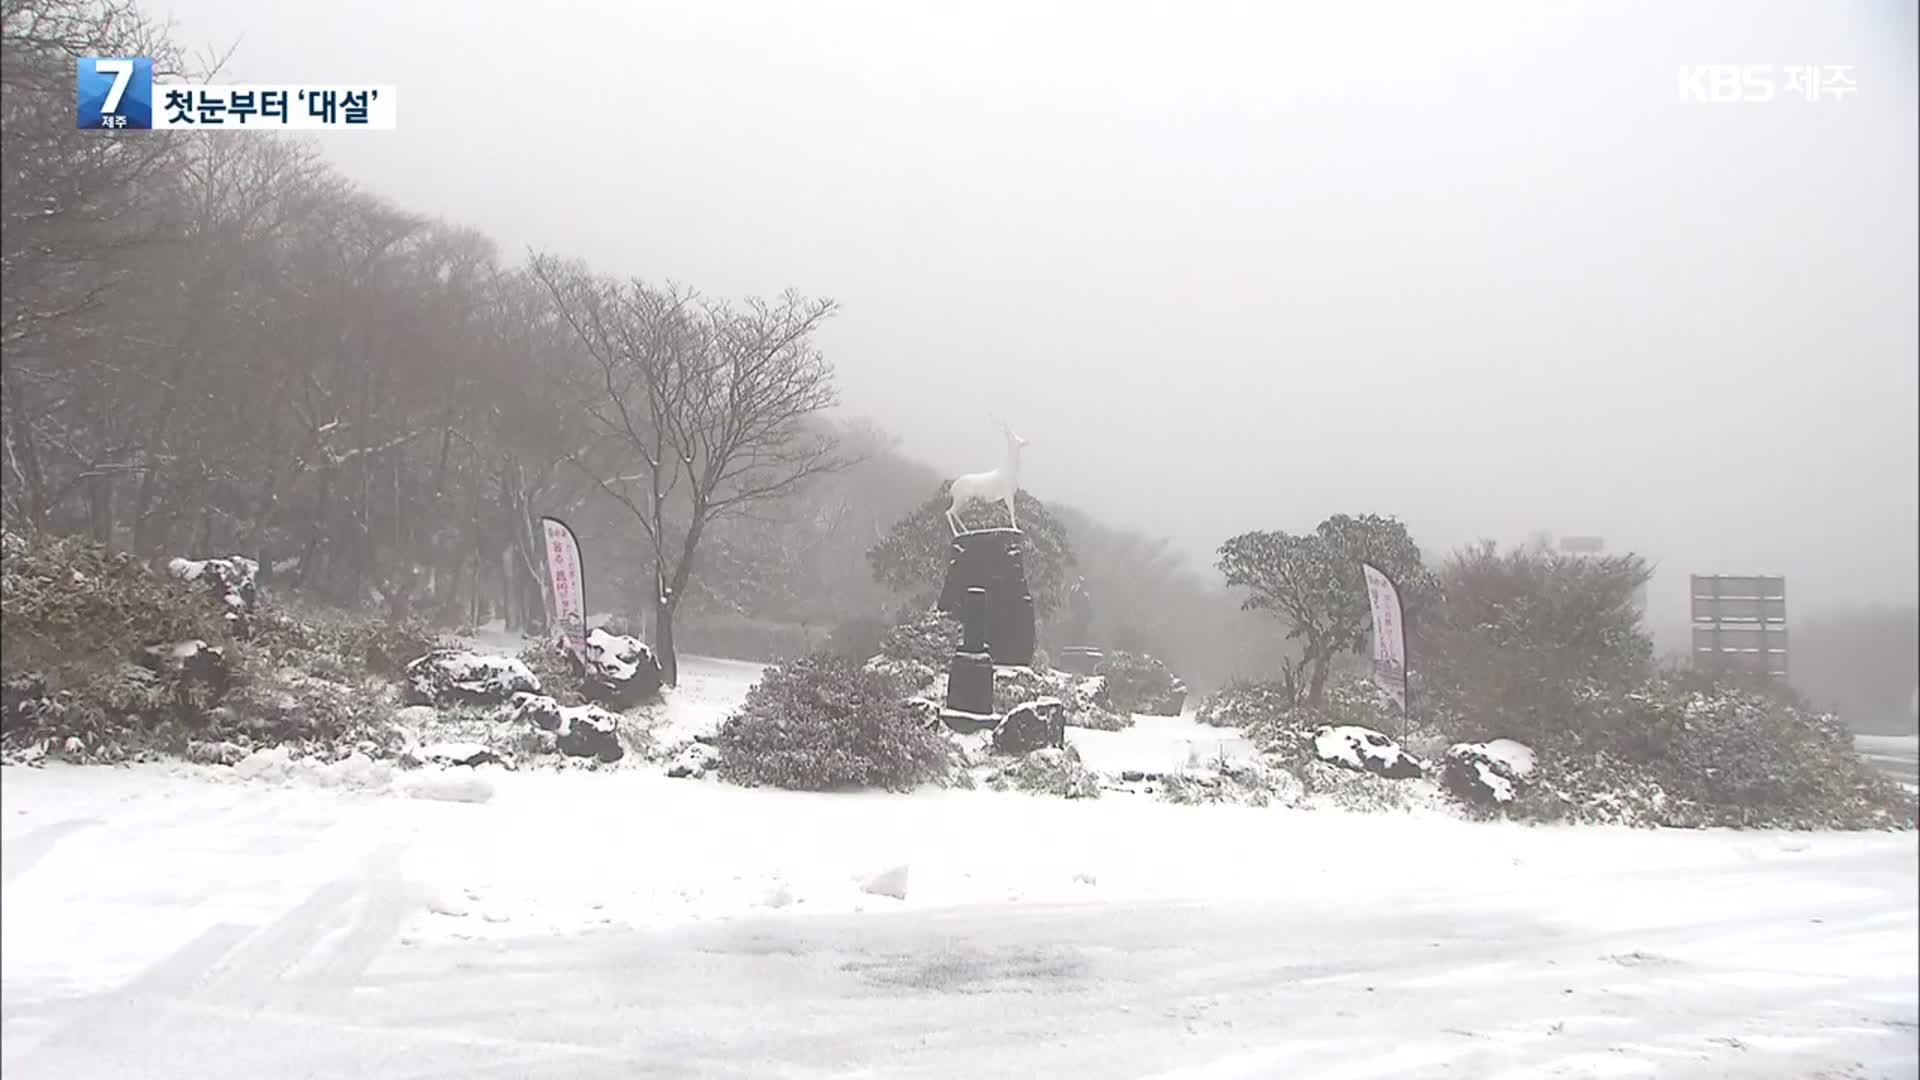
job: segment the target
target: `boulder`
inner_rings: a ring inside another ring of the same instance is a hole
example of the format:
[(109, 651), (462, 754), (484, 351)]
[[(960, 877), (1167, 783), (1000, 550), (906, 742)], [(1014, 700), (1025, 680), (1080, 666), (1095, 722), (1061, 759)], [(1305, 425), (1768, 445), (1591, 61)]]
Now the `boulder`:
[(549, 696), (531, 693), (521, 693), (514, 696), (515, 717), (555, 736), (556, 747), (563, 755), (594, 758), (604, 763), (616, 762), (625, 755), (618, 737), (618, 716), (596, 705), (563, 707)]
[(714, 747), (696, 742), (686, 746), (673, 757), (667, 768), (667, 775), (672, 778), (702, 778), (717, 766), (719, 754)]
[(505, 764), (502, 758), (490, 748), (475, 743), (439, 743), (420, 748), (414, 756), (424, 763), (440, 765), (445, 767), (462, 766), (476, 767), (485, 764)]
[(1322, 726), (1314, 731), (1313, 742), (1315, 751), (1320, 760), (1349, 769), (1391, 779), (1417, 778), (1425, 774), (1424, 765), (1383, 733), (1359, 726), (1344, 725), (1340, 726)]
[(1445, 788), (1467, 802), (1485, 805), (1511, 803), (1523, 789), (1535, 765), (1535, 755), (1530, 748), (1514, 740), (1496, 739), (1483, 743), (1459, 743), (1448, 748), (1444, 759), (1442, 783)]
[(207, 691), (206, 701), (216, 702), (224, 696), (230, 685), (230, 672), (225, 648), (197, 639), (146, 646), (136, 652), (132, 660), (141, 667), (174, 680), (174, 685), (184, 694), (199, 686)]
[(596, 627), (588, 635), (585, 645), (584, 693), (588, 700), (618, 711), (657, 699), (662, 685), (662, 668), (650, 648), (635, 637), (613, 634)]
[(168, 564), (168, 572), (177, 579), (202, 585), (218, 592), (227, 608), (226, 618), (231, 622), (244, 621), (254, 610), (257, 600), (257, 577), (260, 564), (237, 554), (225, 557), (200, 560), (173, 558)]
[(506, 703), (519, 693), (539, 694), (540, 684), (536, 676), (517, 657), (483, 654), (455, 649), (437, 649), (407, 664), (405, 693), (409, 704), (436, 704), (458, 702), (489, 705)]
[(994, 754), (1021, 756), (1040, 749), (1065, 747), (1066, 708), (1058, 698), (1041, 698), (1020, 705), (1009, 711), (993, 731), (992, 744)]

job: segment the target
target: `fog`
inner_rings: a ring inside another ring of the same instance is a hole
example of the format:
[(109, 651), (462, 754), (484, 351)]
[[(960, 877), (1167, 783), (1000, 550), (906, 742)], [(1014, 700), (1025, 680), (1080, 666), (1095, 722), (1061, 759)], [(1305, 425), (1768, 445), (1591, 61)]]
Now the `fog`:
[[(1431, 553), (1482, 537), (1591, 533), (1657, 560), (1654, 623), (1682, 618), (1688, 572), (1784, 572), (1797, 610), (1876, 601), (1911, 603), (1916, 594), (1917, 145), (1913, 6), (1896, 4), (1666, 3), (1217, 5), (780, 3), (287, 3), (181, 0), (170, 6), (181, 43), (235, 49), (218, 81), (359, 81), (399, 85), (399, 131), (326, 135), (327, 152), (346, 174), (406, 206), (485, 229), (511, 257), (529, 248), (584, 258), (599, 268), (736, 295), (794, 288), (843, 302), (824, 343), (838, 366), (844, 408), (895, 429), (909, 451), (953, 472), (998, 463), (997, 412), (1027, 435), (1026, 489), (1175, 539), (1201, 568), (1224, 537), (1251, 528), (1308, 529), (1330, 512), (1397, 514)], [(1712, 63), (1853, 66), (1859, 92), (1843, 101), (1681, 104), (1676, 67)]]

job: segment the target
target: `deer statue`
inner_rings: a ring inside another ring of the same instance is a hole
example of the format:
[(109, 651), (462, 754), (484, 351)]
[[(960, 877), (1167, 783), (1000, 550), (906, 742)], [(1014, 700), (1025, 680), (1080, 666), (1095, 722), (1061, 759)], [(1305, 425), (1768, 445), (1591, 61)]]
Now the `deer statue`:
[(999, 423), (1006, 437), (1006, 458), (1002, 467), (990, 471), (966, 474), (956, 478), (950, 486), (950, 504), (946, 511), (946, 517), (954, 535), (959, 535), (963, 530), (956, 512), (973, 502), (1004, 502), (1009, 512), (1009, 521), (1014, 529), (1018, 529), (1015, 507), (1015, 496), (1019, 489), (1020, 450), (1027, 444), (1003, 419)]

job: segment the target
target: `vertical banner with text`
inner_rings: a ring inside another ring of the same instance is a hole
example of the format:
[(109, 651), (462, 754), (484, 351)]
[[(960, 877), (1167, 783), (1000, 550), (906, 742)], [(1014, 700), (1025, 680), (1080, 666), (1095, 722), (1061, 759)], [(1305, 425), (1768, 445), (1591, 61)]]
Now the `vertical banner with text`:
[(1407, 709), (1408, 691), (1406, 646), (1401, 601), (1397, 588), (1385, 574), (1371, 565), (1362, 564), (1369, 597), (1373, 626), (1373, 679), (1376, 685), (1393, 697), (1404, 714)]
[(554, 625), (551, 629), (574, 655), (585, 662), (586, 614), (582, 565), (578, 542), (569, 526), (557, 518), (542, 517), (547, 573), (553, 604)]

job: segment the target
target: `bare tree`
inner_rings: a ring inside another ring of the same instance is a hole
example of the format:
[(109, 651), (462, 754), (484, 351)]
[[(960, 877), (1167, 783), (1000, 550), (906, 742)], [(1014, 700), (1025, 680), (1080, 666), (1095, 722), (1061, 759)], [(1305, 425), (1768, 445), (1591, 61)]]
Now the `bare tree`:
[(622, 284), (595, 277), (577, 265), (537, 257), (532, 265), (591, 359), (581, 383), (580, 407), (596, 439), (569, 459), (636, 519), (652, 553), (654, 586), (653, 643), (669, 686), (678, 683), (672, 618), (694, 570), (701, 539), (713, 522), (793, 492), (810, 478), (842, 468), (831, 433), (804, 421), (836, 403), (831, 365), (812, 344), (813, 334), (837, 309), (831, 300), (809, 300), (790, 292), (773, 301), (752, 300), (739, 307), (677, 288), (658, 289), (637, 281)]

